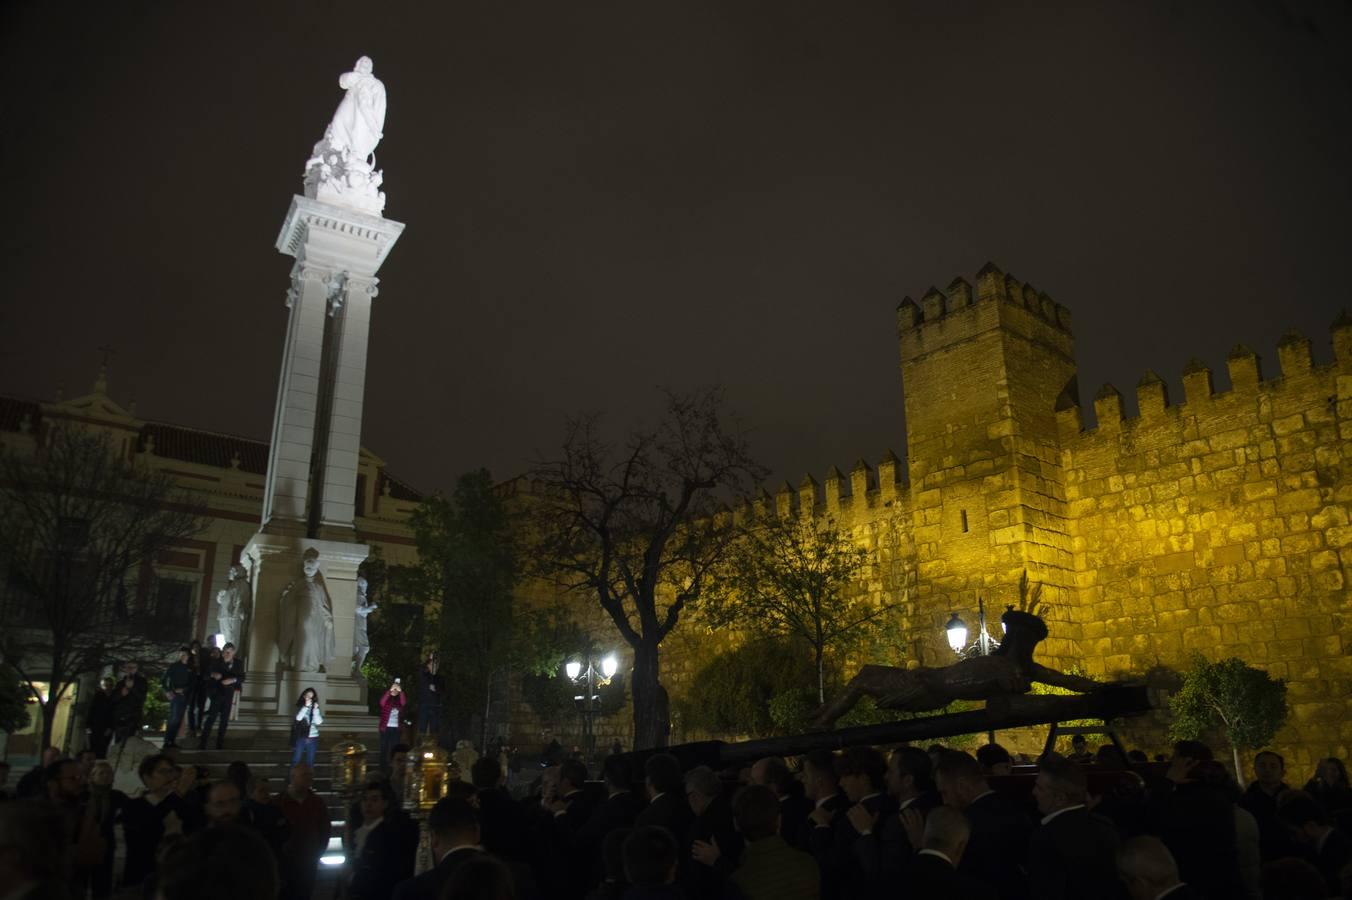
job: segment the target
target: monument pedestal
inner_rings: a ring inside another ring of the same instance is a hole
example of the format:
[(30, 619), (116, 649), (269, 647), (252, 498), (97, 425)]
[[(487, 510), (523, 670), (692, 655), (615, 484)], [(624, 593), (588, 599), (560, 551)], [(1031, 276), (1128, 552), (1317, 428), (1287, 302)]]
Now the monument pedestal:
[[(351, 670), (358, 568), (370, 551), (365, 544), (310, 539), (299, 535), (258, 532), (243, 551), (251, 565), (254, 584), (255, 609), (246, 656), (246, 677), (237, 719), (230, 731), (242, 739), (266, 735), (288, 736), (297, 700), (304, 689), (313, 688), (318, 693), (324, 718), (323, 733), (336, 736), (345, 732), (367, 733), (376, 731), (377, 718), (368, 712), (365, 681)], [(283, 667), (278, 640), (282, 593), (292, 585), (291, 600), (303, 591), (303, 555), (312, 548), (319, 554), (319, 569), (333, 606), (336, 656), (325, 662), (323, 672), (300, 672)]]

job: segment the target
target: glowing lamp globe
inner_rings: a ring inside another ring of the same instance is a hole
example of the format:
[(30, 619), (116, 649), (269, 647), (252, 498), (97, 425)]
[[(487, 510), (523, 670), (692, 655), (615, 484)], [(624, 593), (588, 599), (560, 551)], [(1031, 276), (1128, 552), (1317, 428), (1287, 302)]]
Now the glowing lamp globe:
[(613, 653), (603, 659), (601, 664), (602, 672), (604, 678), (611, 679), (615, 674), (618, 669), (618, 661)]
[(955, 653), (960, 651), (966, 646), (968, 634), (967, 626), (956, 613), (951, 613), (951, 617), (946, 626), (946, 634), (949, 645)]
[(579, 676), (582, 667), (580, 662), (574, 660), (566, 663), (565, 671), (569, 679), (575, 679)]

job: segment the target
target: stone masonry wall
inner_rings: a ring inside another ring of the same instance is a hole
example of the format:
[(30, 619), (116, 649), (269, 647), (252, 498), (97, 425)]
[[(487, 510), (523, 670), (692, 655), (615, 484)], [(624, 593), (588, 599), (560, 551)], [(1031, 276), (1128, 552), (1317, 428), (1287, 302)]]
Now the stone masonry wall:
[[(846, 476), (833, 467), (820, 484), (810, 476), (758, 502), (776, 515), (829, 516), (875, 553), (872, 568), (856, 588), (880, 603), (898, 603), (908, 665), (944, 665), (954, 660), (942, 634), (949, 612), (958, 612), (975, 632), (977, 599), (984, 599), (995, 638), (1002, 608), (1016, 602), (1022, 573), (1039, 585), (1051, 634), (1038, 655), (1046, 664), (1103, 678), (1147, 679), (1161, 710), (1127, 728), (1127, 743), (1157, 752), (1165, 747), (1167, 688), (1195, 651), (1213, 659), (1234, 655), (1289, 681), (1292, 717), (1275, 744), (1302, 773), (1319, 756), (1352, 752), (1352, 617), (1349, 613), (1348, 566), (1352, 564), (1352, 322), (1346, 315), (1333, 326), (1334, 364), (1313, 366), (1309, 341), (1293, 334), (1279, 344), (1280, 377), (1264, 381), (1256, 355), (1238, 346), (1228, 361), (1232, 390), (1216, 393), (1207, 366), (1195, 361), (1184, 371), (1186, 402), (1170, 406), (1164, 382), (1149, 372), (1137, 388), (1140, 416), (1124, 420), (1118, 391), (1105, 385), (1094, 402), (1097, 425), (1085, 429), (1078, 401), (1070, 313), (1042, 293), (988, 264), (972, 286), (962, 279), (897, 308), (909, 446), (906, 464), (889, 453), (875, 471), (861, 459)], [(712, 633), (692, 608), (663, 646), (663, 682), (676, 698), (702, 665), (739, 638), (735, 633)], [(626, 711), (603, 726), (625, 743), (630, 721)], [(1022, 749), (1034, 749), (1040, 733), (1001, 737)], [(539, 730), (526, 708), (514, 714), (514, 729)], [(581, 609), (602, 636), (608, 623)], [(706, 737), (682, 732), (677, 722), (673, 741)]]
[[(1178, 669), (1197, 651), (1212, 659), (1233, 655), (1288, 681), (1292, 715), (1276, 744), (1303, 771), (1320, 755), (1346, 756), (1352, 747), (1352, 621), (1349, 617), (1347, 568), (1352, 562), (1352, 480), (1352, 323), (1342, 320), (1335, 326), (1336, 364), (1312, 367), (1309, 340), (1292, 334), (1279, 344), (1281, 377), (1264, 382), (1253, 351), (1238, 346), (1228, 359), (1232, 390), (1215, 394), (1209, 369), (1195, 360), (1184, 372), (1186, 403), (1171, 407), (1164, 384), (1149, 372), (1137, 388), (1140, 417), (1123, 420), (1119, 394), (1109, 386), (1096, 399), (1097, 428), (1082, 432), (1078, 408), (1062, 410), (1063, 458), (1082, 625), (1080, 646), (1088, 672), (1099, 677), (1140, 676), (1155, 668)], [(1156, 745), (1163, 742), (1163, 716), (1139, 737)]]

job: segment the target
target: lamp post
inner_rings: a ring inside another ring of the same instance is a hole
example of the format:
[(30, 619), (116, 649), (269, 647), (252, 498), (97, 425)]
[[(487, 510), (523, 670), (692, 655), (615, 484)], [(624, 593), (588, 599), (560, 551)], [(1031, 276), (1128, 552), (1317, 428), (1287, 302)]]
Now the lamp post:
[(574, 701), (583, 716), (584, 742), (588, 759), (595, 756), (595, 736), (593, 728), (593, 720), (600, 707), (600, 696), (597, 692), (597, 687), (607, 685), (614, 676), (618, 668), (618, 661), (613, 653), (609, 653), (599, 660), (595, 659), (593, 652), (589, 647), (583, 661), (575, 659), (566, 662), (565, 673), (573, 684), (584, 688), (586, 694), (575, 694)]
[[(968, 627), (956, 612), (952, 612), (945, 628), (947, 640), (952, 650), (961, 657), (969, 655), (970, 649), (967, 644), (968, 638)], [(987, 633), (984, 599), (978, 595), (978, 629), (975, 648), (980, 656), (988, 656), (997, 645)], [(995, 743), (995, 733), (992, 729), (988, 734), (989, 743)]]

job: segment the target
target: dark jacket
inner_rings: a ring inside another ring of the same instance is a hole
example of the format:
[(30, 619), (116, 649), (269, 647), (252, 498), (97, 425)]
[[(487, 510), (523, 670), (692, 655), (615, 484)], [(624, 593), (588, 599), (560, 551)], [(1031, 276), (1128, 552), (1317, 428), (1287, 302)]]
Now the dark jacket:
[(420, 708), (440, 707), (444, 692), (444, 678), (439, 674), (431, 674), (424, 666), (419, 673), (419, 689), (418, 702)]
[(192, 671), (186, 663), (175, 661), (169, 665), (164, 674), (162, 681), (162, 687), (169, 693), (180, 693), (186, 695), (192, 682)]
[(1192, 781), (1177, 785), (1164, 779), (1152, 783), (1146, 810), (1146, 826), (1163, 841), (1177, 861), (1181, 879), (1204, 896), (1241, 896), (1243, 892), (1240, 878), (1233, 805), (1227, 792), (1221, 786)]
[(1285, 826), (1277, 816), (1277, 806), (1280, 799), (1290, 789), (1284, 783), (1275, 795), (1268, 794), (1255, 780), (1238, 800), (1238, 805), (1250, 812), (1258, 824), (1260, 841), (1260, 853), (1263, 861), (1267, 862), (1298, 854), (1298, 850)]
[(905, 897), (909, 900), (994, 900), (999, 895), (991, 886), (953, 867), (950, 862), (933, 854), (919, 853), (911, 859), (903, 871), (901, 883), (906, 885)]
[[(475, 847), (459, 847), (445, 855), (436, 866), (417, 876), (400, 882), (393, 890), (392, 900), (439, 900), (449, 880), (461, 866), (485, 852)], [(516, 900), (534, 900), (538, 895), (535, 883), (527, 868), (511, 861), (504, 861), (512, 874), (516, 890)]]
[[(829, 827), (814, 827), (810, 841), (810, 848), (822, 871), (822, 895), (826, 898), (859, 898), (867, 893), (867, 877), (854, 854), (854, 844), (862, 837), (849, 818), (848, 812), (855, 804), (843, 795), (837, 795), (836, 811)], [(881, 817), (888, 798), (880, 792), (859, 802), (872, 816)]]
[(485, 850), (504, 859), (521, 860), (530, 858), (523, 845), (528, 824), (527, 819), (520, 805), (502, 788), (492, 788), (479, 791), (476, 795), (479, 805), (479, 816), (481, 827), (481, 844)]
[(696, 840), (716, 844), (720, 852), (718, 864), (714, 867), (692, 862), (684, 869), (681, 886), (692, 897), (711, 897), (722, 892), (725, 880), (738, 865), (744, 846), (744, 841), (735, 826), (729, 801), (721, 796), (712, 800), (702, 813), (694, 817), (684, 845), (691, 848)]
[[(113, 692), (114, 708), (113, 712), (115, 727), (122, 728), (139, 726), (143, 713), (144, 703), (148, 690), (146, 679), (138, 673), (129, 680), (124, 676), (119, 681)], [(123, 693), (124, 688), (128, 691)]]
[(1332, 895), (1336, 895), (1342, 890), (1340, 879), (1344, 869), (1352, 860), (1352, 838), (1338, 829), (1333, 829), (1316, 852), (1315, 863), (1324, 877)]
[(902, 809), (913, 809), (926, 817), (930, 810), (942, 803), (936, 792), (927, 792), (912, 799), (905, 807), (890, 811), (884, 815), (870, 835), (862, 836), (854, 842), (853, 849), (855, 860), (868, 884), (868, 894), (875, 897), (891, 897), (895, 892), (902, 870), (908, 865), (917, 848), (913, 848), (900, 818)]
[[(239, 657), (235, 657), (228, 663), (222, 658), (213, 661), (210, 668), (210, 674), (221, 674), (221, 679), (211, 677), (208, 685), (209, 695), (219, 703), (228, 699), (233, 701), (232, 692), (242, 691), (245, 675), (244, 663)], [(228, 685), (223, 683), (225, 679), (235, 678), (234, 683)]]
[(998, 792), (991, 792), (975, 800), (963, 811), (970, 824), (970, 839), (959, 865), (961, 874), (997, 888), (998, 895), (1005, 900), (1020, 900), (1028, 896), (1024, 866), (1032, 824), (1017, 805)]
[(1104, 900), (1122, 895), (1116, 867), (1118, 835), (1110, 822), (1079, 808), (1061, 812), (1033, 832), (1029, 845), (1028, 870), (1030, 894), (1040, 900)]
[[(660, 826), (665, 828), (675, 836), (678, 841), (683, 841), (689, 831), (694, 816), (686, 798), (678, 792), (667, 792), (655, 799), (636, 816), (634, 827)], [(682, 846), (682, 855), (688, 858), (689, 846)]]
[(395, 886), (413, 876), (419, 835), (417, 827), (402, 810), (386, 811), (383, 821), (369, 833), (361, 850), (354, 862), (349, 895), (354, 900), (390, 900)]

